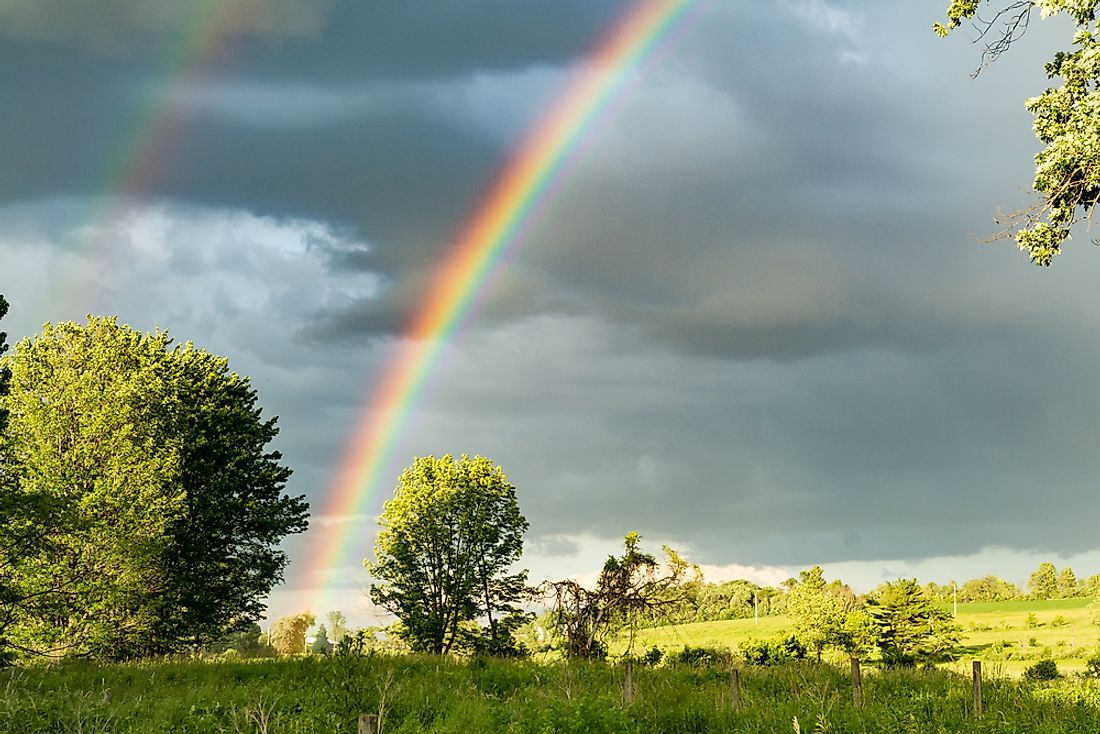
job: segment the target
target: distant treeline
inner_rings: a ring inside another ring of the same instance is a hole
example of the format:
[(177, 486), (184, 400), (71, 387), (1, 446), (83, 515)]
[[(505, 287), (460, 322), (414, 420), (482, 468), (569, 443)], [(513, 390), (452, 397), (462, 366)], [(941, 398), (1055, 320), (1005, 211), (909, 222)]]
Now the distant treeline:
[[(747, 580), (734, 580), (716, 583), (699, 580), (687, 583), (676, 589), (677, 603), (660, 608), (659, 614), (652, 615), (645, 621), (648, 626), (743, 619), (786, 614), (788, 591), (798, 580), (791, 578), (778, 587), (761, 586)], [(1025, 599), (1057, 599), (1095, 597), (1100, 591), (1100, 573), (1080, 580), (1069, 566), (1060, 569), (1045, 561), (1030, 575), (1026, 590), (1011, 582), (992, 574), (969, 580), (963, 583), (950, 582), (943, 584), (929, 582), (923, 588), (930, 600), (946, 603), (992, 602)], [(878, 596), (885, 587), (881, 586), (860, 597), (844, 584), (833, 582), (839, 592), (853, 600)]]

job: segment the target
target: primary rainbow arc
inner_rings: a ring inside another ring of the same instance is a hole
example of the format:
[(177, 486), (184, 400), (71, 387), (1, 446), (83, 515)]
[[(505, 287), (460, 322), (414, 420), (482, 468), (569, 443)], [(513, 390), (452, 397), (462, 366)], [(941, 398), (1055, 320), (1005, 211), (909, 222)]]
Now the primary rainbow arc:
[[(435, 361), (456, 327), (460, 324), (496, 262), (518, 239), (518, 232), (541, 201), (573, 149), (637, 67), (679, 22), (698, 0), (644, 0), (631, 9), (591, 55), (575, 79), (528, 136), (461, 233), (457, 243), (431, 283), (424, 302), (412, 320), (356, 430), (320, 516), (337, 520), (360, 514), (373, 499), (381, 472)], [(337, 567), (353, 538), (354, 522), (339, 522), (315, 544), (309, 567), (311, 586), (319, 591), (315, 611), (321, 612), (330, 584), (325, 576)]]

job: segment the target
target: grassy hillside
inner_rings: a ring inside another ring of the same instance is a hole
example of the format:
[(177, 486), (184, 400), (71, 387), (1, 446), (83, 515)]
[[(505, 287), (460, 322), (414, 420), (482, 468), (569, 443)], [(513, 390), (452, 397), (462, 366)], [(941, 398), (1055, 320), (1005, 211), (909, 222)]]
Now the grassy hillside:
[[(975, 658), (998, 664), (1006, 673), (1017, 674), (1033, 661), (1046, 657), (1057, 660), (1061, 669), (1071, 671), (1083, 669), (1085, 658), (1096, 651), (1099, 630), (1089, 622), (1088, 599), (1026, 600), (1002, 602), (959, 604), (957, 621), (964, 633), (959, 656), (968, 660)], [(687, 624), (641, 630), (634, 649), (641, 651), (655, 645), (666, 652), (689, 646), (725, 647), (735, 651), (741, 642), (750, 639), (767, 639), (792, 632), (790, 621), (786, 617), (766, 617), (756, 624), (751, 619)], [(1029, 625), (1029, 615), (1034, 615), (1033, 626)], [(620, 645), (614, 652), (621, 652), (624, 646)]]

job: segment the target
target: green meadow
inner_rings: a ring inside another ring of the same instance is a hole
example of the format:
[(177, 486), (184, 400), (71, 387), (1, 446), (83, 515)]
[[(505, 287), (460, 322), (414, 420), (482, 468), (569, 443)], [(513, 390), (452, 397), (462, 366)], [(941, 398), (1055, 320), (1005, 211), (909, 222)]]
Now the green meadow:
[[(966, 663), (973, 659), (979, 659), (995, 665), (1008, 674), (1019, 675), (1030, 663), (1043, 658), (1053, 658), (1062, 670), (1071, 672), (1082, 670), (1087, 657), (1097, 651), (1099, 629), (1089, 622), (1089, 598), (1051, 600), (1019, 600), (1000, 602), (958, 604), (957, 622), (962, 630), (962, 641), (956, 657)], [(749, 619), (682, 624), (642, 630), (638, 633), (634, 649), (638, 653), (655, 646), (668, 653), (685, 647), (715, 647), (736, 650), (742, 641), (769, 639), (792, 632), (791, 622), (785, 617), (761, 617), (759, 622)], [(626, 649), (624, 640), (613, 651), (620, 653)]]
[(0, 731), (4, 734), (114, 734), (357, 734), (359, 714), (378, 716), (377, 734), (416, 734), (424, 732), (547, 734), (765, 732), (1100, 732), (1100, 682), (1071, 677), (1048, 683), (1028, 683), (1003, 676), (986, 677), (982, 715), (975, 715), (970, 678), (947, 670), (865, 671), (862, 708), (855, 705), (846, 667), (805, 662), (740, 671), (737, 706), (726, 667), (634, 667), (628, 696), (621, 664), (516, 661), (373, 655), (357, 658), (308, 658), (222, 662), (167, 662), (126, 665), (71, 663), (55, 667), (0, 670)]
[[(633, 665), (629, 689), (622, 662), (566, 662), (551, 656), (515, 661), (381, 653), (265, 659), (170, 660), (124, 664), (72, 661), (54, 665), (0, 669), (0, 734), (176, 734), (357, 734), (360, 714), (374, 715), (380, 723), (374, 734), (426, 732), (552, 734), (558, 733), (859, 732), (1100, 732), (1100, 681), (1076, 674), (1095, 648), (1096, 630), (1088, 621), (1087, 599), (959, 605), (957, 620), (965, 635), (956, 660), (933, 669), (881, 670), (872, 658), (863, 665), (863, 706), (854, 704), (848, 661), (827, 656), (825, 663), (797, 662), (771, 667), (740, 666), (736, 698), (729, 666), (723, 663)], [(741, 641), (768, 639), (791, 631), (784, 617), (763, 617), (756, 623), (753, 619), (678, 625), (640, 631), (635, 650), (641, 652), (656, 646), (669, 654), (686, 646), (736, 648)], [(1019, 676), (1025, 667), (1043, 658), (1054, 658), (1062, 674), (1056, 681), (1032, 682)], [(983, 714), (975, 715), (971, 677), (971, 660), (983, 659)]]

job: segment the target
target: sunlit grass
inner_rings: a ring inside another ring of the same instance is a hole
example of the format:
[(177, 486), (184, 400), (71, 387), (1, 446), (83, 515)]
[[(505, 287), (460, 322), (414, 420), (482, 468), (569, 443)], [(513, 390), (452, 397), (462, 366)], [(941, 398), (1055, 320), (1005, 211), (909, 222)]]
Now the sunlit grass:
[(625, 698), (623, 666), (594, 663), (553, 664), (382, 655), (357, 659), (302, 659), (229, 662), (171, 662), (137, 665), (75, 665), (0, 671), (0, 732), (31, 734), (58, 732), (219, 734), (241, 732), (275, 734), (354, 734), (359, 713), (380, 715), (383, 734), (431, 732), (553, 734), (681, 732), (791, 732), (796, 718), (802, 731), (897, 732), (1077, 732), (1100, 731), (1100, 683), (1075, 678), (1035, 686), (1010, 680), (991, 665), (985, 681), (985, 715), (974, 718), (969, 670), (867, 671), (863, 686), (864, 708), (854, 706), (846, 667), (800, 663), (771, 668), (744, 668), (740, 674), (740, 709), (734, 709), (727, 668), (634, 667), (631, 701)]
[[(979, 659), (1000, 663), (1007, 674), (1017, 676), (1032, 662), (1047, 657), (1057, 660), (1061, 669), (1072, 672), (1084, 669), (1085, 659), (1097, 650), (1099, 629), (1090, 622), (1089, 599), (1021, 600), (1002, 602), (959, 604), (957, 621), (963, 632), (958, 656), (966, 660)], [(725, 648), (735, 652), (743, 641), (768, 639), (792, 633), (793, 625), (785, 616), (762, 617), (757, 624), (751, 619), (682, 624), (638, 631), (634, 646), (635, 653), (642, 652), (655, 645), (666, 653), (688, 646)], [(620, 639), (612, 649), (613, 654), (625, 651), (625, 641)], [(1033, 614), (1035, 627), (1028, 624)]]

